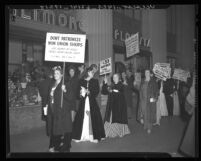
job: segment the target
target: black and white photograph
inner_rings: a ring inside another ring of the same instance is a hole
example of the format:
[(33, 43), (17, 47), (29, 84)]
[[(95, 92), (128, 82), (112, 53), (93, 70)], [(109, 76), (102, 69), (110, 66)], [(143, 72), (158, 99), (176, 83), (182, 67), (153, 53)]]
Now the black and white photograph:
[(163, 157), (195, 158), (199, 156), (198, 141), (197, 73), (198, 35), (198, 4), (180, 4), (158, 5), (98, 5), (94, 7), (87, 5), (33, 5), (23, 6), (17, 5), (5, 6), (7, 38), (6, 46), (7, 56), (7, 96), (7, 113), (6, 117), (8, 124), (6, 128), (7, 150), (7, 156), (12, 158), (12, 154), (46, 154), (46, 156), (57, 155), (79, 157), (84, 153), (87, 158), (93, 153), (103, 157), (112, 153), (125, 156), (152, 157), (156, 155)]

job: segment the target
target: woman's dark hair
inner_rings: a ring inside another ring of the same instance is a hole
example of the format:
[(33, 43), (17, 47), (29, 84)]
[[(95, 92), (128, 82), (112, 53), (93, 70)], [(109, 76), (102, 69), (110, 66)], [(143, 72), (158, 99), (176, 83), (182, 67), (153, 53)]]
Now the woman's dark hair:
[(85, 65), (86, 64), (82, 63), (77, 66), (79, 67), (84, 66), (85, 69)]
[(55, 73), (56, 69), (58, 72), (59, 70), (62, 75), (63, 73), (63, 71), (61, 67), (60, 66), (56, 66), (52, 68)]
[(74, 70), (74, 76), (76, 76), (77, 72), (76, 68), (72, 65), (70, 67), (69, 65), (66, 76), (69, 77), (67, 76), (71, 77), (70, 74), (70, 70)]
[(75, 70), (73, 71), (76, 72), (76, 68), (72, 65), (68, 68), (68, 73), (71, 69)]
[(91, 66), (87, 68), (85, 73), (84, 78), (87, 78), (89, 76), (88, 73), (88, 72), (93, 71), (93, 66), (92, 68)]
[(99, 67), (95, 64), (91, 64), (90, 68), (91, 67), (93, 68), (97, 68)]

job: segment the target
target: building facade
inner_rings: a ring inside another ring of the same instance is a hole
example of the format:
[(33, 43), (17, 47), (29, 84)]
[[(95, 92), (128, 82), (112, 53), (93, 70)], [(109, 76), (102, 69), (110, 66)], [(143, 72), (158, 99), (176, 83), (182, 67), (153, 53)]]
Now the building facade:
[[(41, 64), (47, 64), (52, 62), (45, 62), (44, 59), (45, 49), (46, 33), (51, 32), (69, 34), (85, 34), (80, 27), (80, 22), (75, 19), (74, 12), (68, 12), (64, 10), (50, 10), (28, 9), (13, 9), (12, 14), (9, 18), (9, 53), (8, 55), (9, 67), (8, 69), (11, 73), (23, 63), (28, 61), (30, 62), (37, 61)], [(87, 53), (85, 59), (87, 60)]]
[[(161, 62), (167, 62), (171, 61), (175, 66), (187, 69), (191, 68), (194, 63), (194, 50), (195, 28), (195, 5), (171, 5), (165, 9), (130, 9), (120, 10), (98, 9), (62, 10), (24, 10), (22, 9), (13, 11), (16, 17), (14, 22), (10, 18), (9, 25), (9, 70), (12, 71), (24, 61), (28, 60), (29, 61), (36, 60), (44, 62), (45, 36), (47, 31), (48, 32), (87, 34), (87, 44), (86, 62), (87, 66), (93, 63), (98, 64), (101, 60), (112, 57), (113, 63), (113, 72), (119, 70), (117, 65), (122, 63), (125, 64), (134, 72), (138, 70), (143, 70), (147, 68), (152, 68), (154, 63)], [(139, 33), (140, 45), (140, 53), (128, 58), (126, 56), (125, 39), (138, 32)]]

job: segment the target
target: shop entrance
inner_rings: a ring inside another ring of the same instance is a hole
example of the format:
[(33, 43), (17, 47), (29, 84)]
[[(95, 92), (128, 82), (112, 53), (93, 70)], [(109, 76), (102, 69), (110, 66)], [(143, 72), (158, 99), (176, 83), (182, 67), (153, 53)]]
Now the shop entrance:
[(126, 58), (126, 51), (124, 47), (115, 47), (114, 45), (114, 56), (115, 68), (115, 72), (121, 72), (126, 70), (127, 69), (128, 69), (133, 72), (131, 73), (139, 72), (144, 73), (145, 69), (152, 69), (153, 67), (152, 53), (150, 51), (146, 50), (142, 50), (141, 48), (139, 53), (132, 56), (133, 57)]

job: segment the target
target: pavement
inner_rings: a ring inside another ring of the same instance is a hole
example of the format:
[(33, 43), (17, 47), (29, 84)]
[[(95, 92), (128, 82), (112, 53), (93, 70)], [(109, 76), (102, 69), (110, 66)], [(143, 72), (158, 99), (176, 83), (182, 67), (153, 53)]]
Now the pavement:
[[(173, 157), (184, 157), (178, 153), (178, 148), (183, 135), (184, 130), (186, 123), (181, 120), (179, 116), (174, 116), (171, 121), (168, 117), (162, 117), (160, 126), (154, 126), (152, 130), (151, 134), (149, 134), (144, 130), (142, 125), (137, 122), (135, 118), (129, 119), (129, 127), (132, 133), (121, 138), (107, 138), (101, 142), (97, 143), (84, 142), (76, 143), (72, 141), (71, 153), (78, 152), (124, 152), (122, 153), (129, 152), (164, 152), (169, 154)], [(21, 134), (11, 135), (10, 138), (10, 153), (42, 152), (48, 152), (49, 139), (46, 135), (45, 131), (45, 127), (33, 129)]]

